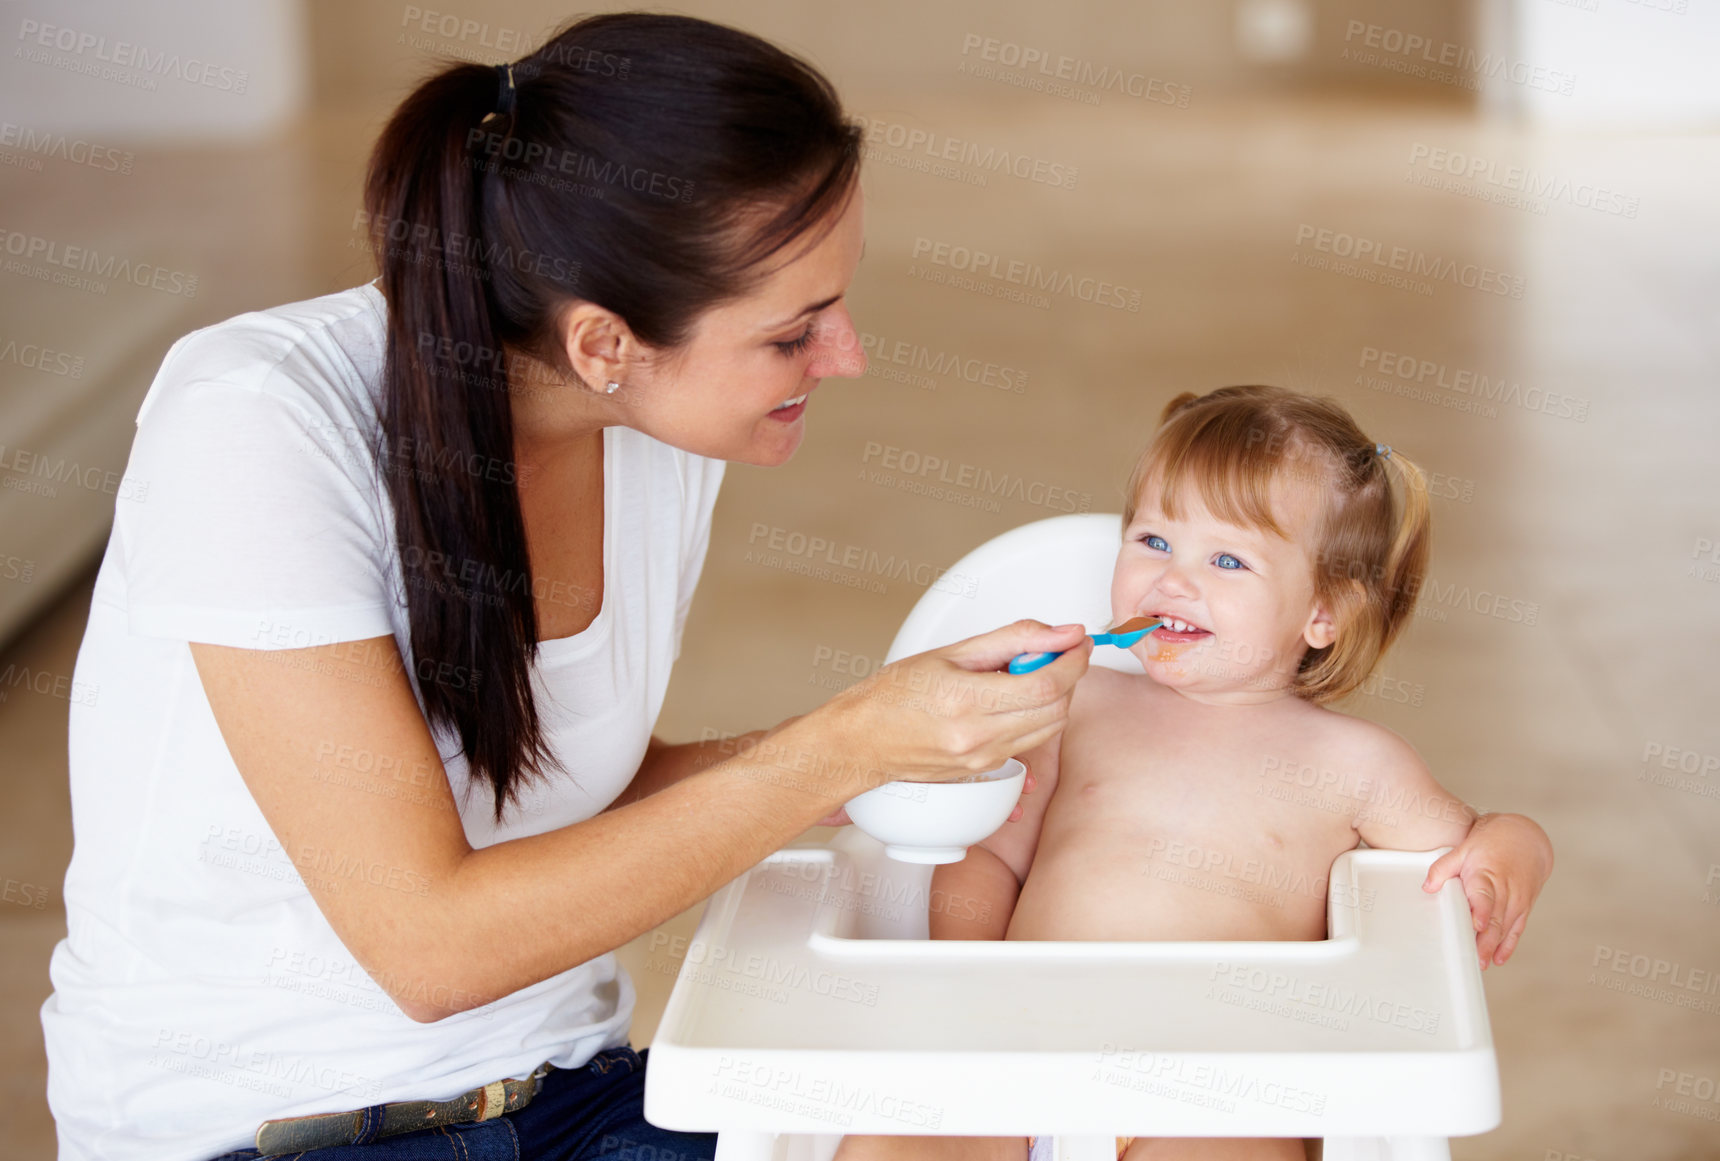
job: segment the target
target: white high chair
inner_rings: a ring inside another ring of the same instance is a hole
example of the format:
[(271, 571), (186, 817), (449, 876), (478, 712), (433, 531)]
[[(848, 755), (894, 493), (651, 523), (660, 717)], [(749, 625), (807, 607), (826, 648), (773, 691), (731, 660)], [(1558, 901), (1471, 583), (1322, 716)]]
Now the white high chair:
[[(661, 1128), (719, 1132), (716, 1161), (830, 1161), (843, 1134), (1034, 1135), (1050, 1139), (1052, 1161), (1115, 1161), (1115, 1136), (1283, 1136), (1323, 1138), (1325, 1161), (1449, 1161), (1448, 1137), (1485, 1132), (1500, 1123), (1498, 1076), (1467, 903), (1455, 878), (1432, 896), (1419, 887), (1434, 853), (1355, 850), (1339, 857), (1329, 875), (1327, 940), (1315, 942), (1184, 942), (932, 941), (927, 938), (932, 866), (890, 861), (877, 841), (849, 826), (827, 845), (791, 845), (716, 892), (702, 916), (650, 1050), (644, 1115)], [(952, 567), (969, 584), (928, 590), (903, 624), (885, 660), (932, 649), (1028, 616), (1050, 623), (1107, 624), (1109, 580), (1121, 530), (1118, 514), (1083, 514), (1041, 520), (992, 539)], [(1124, 650), (1099, 648), (1091, 663), (1139, 672)]]

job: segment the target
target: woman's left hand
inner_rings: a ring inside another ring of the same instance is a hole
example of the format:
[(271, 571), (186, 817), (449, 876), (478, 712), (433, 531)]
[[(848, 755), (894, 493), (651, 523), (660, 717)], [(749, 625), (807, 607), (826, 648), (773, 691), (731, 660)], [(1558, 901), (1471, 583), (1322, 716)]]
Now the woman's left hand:
[(1525, 816), (1513, 814), (1481, 814), (1461, 843), (1432, 864), (1423, 885), (1425, 891), (1435, 892), (1454, 875), (1459, 878), (1470, 907), (1481, 968), (1505, 963), (1515, 950), (1533, 904), (1550, 875), (1554, 863), (1552, 844), (1540, 826)]

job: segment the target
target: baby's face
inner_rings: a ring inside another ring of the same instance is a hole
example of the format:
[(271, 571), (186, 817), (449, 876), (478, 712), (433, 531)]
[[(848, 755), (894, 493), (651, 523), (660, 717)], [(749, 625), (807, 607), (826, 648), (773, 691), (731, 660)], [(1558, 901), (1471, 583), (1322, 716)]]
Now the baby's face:
[(1161, 509), (1159, 485), (1150, 479), (1143, 489), (1134, 518), (1124, 532), (1113, 575), (1111, 602), (1114, 625), (1140, 615), (1176, 620), (1186, 628), (1176, 629), (1169, 623), (1142, 638), (1131, 650), (1151, 678), (1196, 700), (1215, 703), (1243, 703), (1284, 697), (1306, 649), (1329, 646), (1333, 638), (1333, 621), (1315, 599), (1312, 556), (1307, 548), (1318, 499), (1310, 485), (1291, 483), (1273, 485), (1272, 512), (1291, 538), (1223, 522), (1208, 512), (1194, 487), (1184, 487), (1179, 495), (1180, 519), (1170, 520)]

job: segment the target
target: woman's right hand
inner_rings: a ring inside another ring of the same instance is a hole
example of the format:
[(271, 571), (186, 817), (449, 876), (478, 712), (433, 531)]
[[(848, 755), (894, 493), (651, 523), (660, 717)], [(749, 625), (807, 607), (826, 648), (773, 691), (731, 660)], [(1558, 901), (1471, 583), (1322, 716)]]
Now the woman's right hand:
[[(850, 780), (838, 790), (844, 800), (889, 780), (947, 781), (999, 767), (1007, 760), (1055, 736), (1064, 727), (1074, 686), (1086, 669), (1093, 644), (1082, 625), (1054, 627), (1024, 619), (985, 634), (902, 659), (882, 667), (780, 731), (795, 735), (794, 744), (815, 748)], [(1063, 653), (1053, 662), (1029, 674), (1013, 675), (1005, 667), (1016, 654), (1041, 651)]]

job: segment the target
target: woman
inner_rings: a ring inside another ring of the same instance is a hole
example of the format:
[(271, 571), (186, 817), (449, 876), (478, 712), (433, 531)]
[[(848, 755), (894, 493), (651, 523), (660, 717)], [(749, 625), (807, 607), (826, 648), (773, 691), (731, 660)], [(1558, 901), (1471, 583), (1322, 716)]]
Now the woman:
[[(203, 1159), (292, 1153), (320, 1161), (437, 1157), (710, 1157), (714, 1137), (657, 1130), (641, 1119), (644, 1054), (627, 1043), (635, 992), (611, 952), (698, 901), (886, 777), (941, 780), (992, 767), (1056, 734), (1089, 653), (1080, 627), (1023, 622), (884, 668), (814, 711), (732, 746), (664, 744), (651, 736), (699, 574), (725, 461), (779, 465), (798, 447), (809, 392), (865, 368), (843, 300), (862, 248), (857, 135), (822, 76), (753, 36), (693, 19), (621, 13), (582, 20), (511, 66), (452, 65), (409, 95), (378, 141), (365, 192), (381, 273), (376, 284), (228, 320), (174, 343), (143, 406), (127, 475), (148, 483), (147, 502), (119, 505), (75, 676), (98, 695), (73, 707), (69, 748), (77, 845), (67, 879), (68, 937), (56, 949), (43, 1019), (62, 1157)], [(1032, 678), (997, 673), (1018, 651), (1069, 650)]]
[[(310, 1150), (309, 1156), (638, 1156), (638, 1149), (710, 1157), (715, 1137), (658, 1131), (640, 1116), (643, 1056), (627, 1045), (634, 990), (611, 950), (693, 905), (885, 775), (941, 779), (992, 766), (1059, 729), (1084, 651), (1031, 684), (995, 672), (1015, 651), (1073, 646), (1078, 633), (1025, 624), (897, 665), (753, 746), (664, 745), (650, 736), (702, 563), (723, 463), (783, 464), (801, 440), (806, 395), (825, 377), (864, 370), (843, 297), (861, 253), (857, 137), (822, 76), (752, 36), (691, 19), (622, 14), (577, 23), (507, 70), (456, 64), (415, 89), (381, 135), (365, 189), (382, 274), (376, 285), (232, 319), (174, 343), (144, 405), (128, 471), (151, 482), (147, 501), (117, 512), (76, 674), (101, 694), (70, 728), (76, 849), (67, 881), (68, 927), (43, 1013), (61, 1158), (187, 1158)], [(937, 706), (892, 696), (937, 676)], [(998, 712), (1003, 689), (1025, 713)]]
[(76, 846), (67, 882), (68, 938), (56, 949), (44, 1022), (62, 1157), (186, 1159), (310, 1150), (309, 1158), (425, 1156), (710, 1156), (715, 1137), (655, 1130), (640, 1116), (643, 1056), (627, 1044), (635, 992), (611, 951), (689, 907), (889, 775), (940, 780), (991, 767), (1060, 729), (1085, 649), (1030, 682), (996, 672), (1014, 652), (1075, 646), (1080, 631), (1025, 623), (890, 667), (816, 711), (731, 747), (662, 744), (650, 736), (703, 559), (724, 461), (780, 465), (801, 440), (805, 396), (826, 376), (857, 376), (865, 367), (842, 299), (862, 249), (857, 136), (823, 77), (757, 38), (698, 20), (623, 13), (578, 22), (510, 68), (456, 64), (425, 82), (401, 105), (376, 146), (365, 193), (380, 283), (229, 320), (176, 342), (145, 401), (128, 470), (151, 491), (117, 513), (78, 663), (78, 680), (101, 692), (70, 725)]

